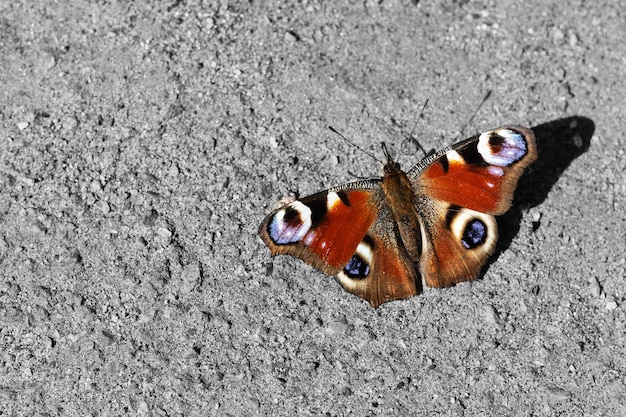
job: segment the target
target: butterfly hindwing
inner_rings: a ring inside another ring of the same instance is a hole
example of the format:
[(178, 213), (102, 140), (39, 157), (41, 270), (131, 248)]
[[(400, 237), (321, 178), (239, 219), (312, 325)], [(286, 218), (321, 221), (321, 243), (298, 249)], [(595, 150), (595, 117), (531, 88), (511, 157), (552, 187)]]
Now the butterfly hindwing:
[(337, 279), (346, 290), (370, 302), (373, 307), (377, 307), (382, 303), (389, 301), (407, 298), (421, 293), (421, 283), (416, 263), (412, 260), (399, 238), (390, 208), (386, 205), (382, 205), (376, 219), (362, 240), (358, 245), (354, 255), (344, 269), (337, 273)]
[(425, 284), (430, 287), (447, 287), (460, 282), (476, 279), (480, 273), (481, 269), (495, 249), (498, 235), (497, 223), (494, 216), (465, 208), (447, 204), (439, 201), (441, 209), (436, 216), (423, 217), (424, 224), (423, 228), (424, 234), (423, 242), (424, 248), (420, 262), (420, 271)]

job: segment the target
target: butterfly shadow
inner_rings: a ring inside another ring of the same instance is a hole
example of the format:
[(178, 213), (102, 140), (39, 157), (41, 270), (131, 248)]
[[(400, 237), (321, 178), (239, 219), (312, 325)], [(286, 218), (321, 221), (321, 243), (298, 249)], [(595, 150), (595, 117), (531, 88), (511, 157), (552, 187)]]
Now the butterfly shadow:
[[(538, 159), (520, 179), (516, 190), (514, 204), (510, 211), (497, 219), (499, 228), (499, 242), (496, 252), (492, 258), (493, 263), (502, 252), (508, 249), (513, 239), (519, 231), (522, 218), (522, 208), (535, 207), (542, 203), (561, 175), (574, 160), (588, 150), (592, 136), (595, 130), (595, 125), (592, 120), (579, 116), (574, 116), (545, 123), (531, 128), (536, 136), (538, 152)], [(532, 228), (536, 230), (540, 225), (539, 220), (535, 220)]]

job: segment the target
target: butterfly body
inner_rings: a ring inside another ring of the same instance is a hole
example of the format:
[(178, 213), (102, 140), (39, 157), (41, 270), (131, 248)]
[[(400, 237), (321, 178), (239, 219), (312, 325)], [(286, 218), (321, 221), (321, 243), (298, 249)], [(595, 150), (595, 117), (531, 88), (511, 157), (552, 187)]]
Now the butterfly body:
[(329, 275), (334, 275), (345, 289), (367, 300), (375, 307), (384, 302), (411, 297), (422, 292), (423, 287), (447, 287), (456, 283), (477, 278), (482, 267), (495, 249), (498, 233), (494, 216), (504, 214), (510, 207), (517, 182), (526, 167), (536, 159), (537, 155), (534, 135), (530, 129), (515, 126), (500, 128), (481, 134), (427, 157), (406, 173), (387, 155), (383, 178), (352, 182), (295, 201), (274, 211), (265, 218), (258, 232), (273, 255), (284, 253), (298, 257)]

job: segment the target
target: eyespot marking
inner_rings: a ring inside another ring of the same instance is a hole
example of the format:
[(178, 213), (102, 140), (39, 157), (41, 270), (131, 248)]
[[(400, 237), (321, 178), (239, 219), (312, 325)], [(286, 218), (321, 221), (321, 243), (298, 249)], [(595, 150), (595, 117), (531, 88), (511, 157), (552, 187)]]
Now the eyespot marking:
[(268, 225), (268, 235), (276, 245), (284, 245), (298, 242), (303, 239), (306, 234), (310, 229), (312, 225), (311, 215), (312, 213), (311, 209), (300, 201), (295, 201), (284, 208), (276, 212), (272, 219)]
[(476, 148), (484, 161), (491, 165), (502, 167), (508, 167), (520, 160), (528, 153), (528, 145), (524, 136), (518, 132), (510, 129), (498, 129), (498, 130), (484, 133), (480, 135), (478, 143)]
[(374, 240), (368, 235), (366, 235), (357, 247), (355, 252), (342, 271), (339, 272), (337, 276), (342, 284), (350, 286), (350, 282), (355, 283), (351, 280), (357, 280), (365, 278), (370, 274), (370, 266), (373, 260)]
[(370, 270), (369, 266), (358, 254), (354, 254), (342, 271), (347, 275), (348, 278), (355, 279), (364, 278), (368, 275)]
[(487, 228), (486, 224), (479, 219), (476, 218), (467, 223), (462, 236), (461, 241), (463, 245), (466, 249), (473, 249), (481, 245), (485, 242), (487, 235)]
[(492, 216), (465, 208), (461, 208), (457, 206), (451, 205), (448, 209), (445, 220), (446, 227), (450, 230), (462, 247), (467, 250), (475, 250), (479, 248), (486, 252), (491, 253), (495, 247), (498, 232), (495, 220)]

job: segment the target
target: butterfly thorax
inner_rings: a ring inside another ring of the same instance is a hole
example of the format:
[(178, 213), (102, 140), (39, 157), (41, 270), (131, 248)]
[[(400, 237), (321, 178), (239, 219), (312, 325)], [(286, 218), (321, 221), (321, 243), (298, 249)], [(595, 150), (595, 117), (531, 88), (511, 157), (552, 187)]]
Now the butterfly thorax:
[(392, 161), (388, 161), (384, 168), (384, 174), (382, 187), (384, 191), (386, 202), (392, 213), (396, 227), (396, 233), (402, 241), (405, 249), (407, 250), (409, 256), (414, 262), (418, 261), (421, 255), (421, 231), (419, 219), (414, 199), (414, 191), (407, 176), (400, 168), (399, 164)]

